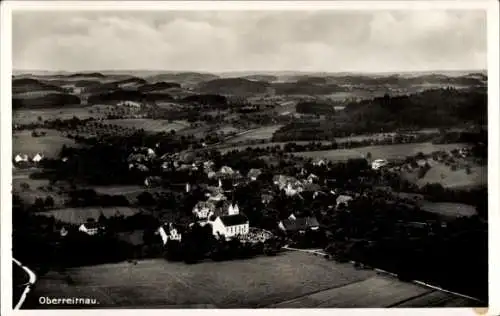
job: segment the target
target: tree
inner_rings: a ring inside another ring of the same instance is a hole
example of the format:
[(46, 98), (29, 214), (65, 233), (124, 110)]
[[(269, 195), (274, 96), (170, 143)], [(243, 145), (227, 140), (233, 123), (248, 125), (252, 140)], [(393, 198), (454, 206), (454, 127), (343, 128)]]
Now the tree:
[(46, 208), (50, 208), (54, 207), (54, 199), (50, 195), (46, 197), (45, 202), (45, 206)]
[(35, 200), (34, 205), (32, 205), (36, 208), (35, 209), (39, 210), (43, 210), (45, 206), (45, 202), (43, 198), (39, 197), (38, 196)]
[(370, 152), (369, 151), (366, 155), (366, 159), (369, 161), (371, 161), (372, 157), (372, 153)]

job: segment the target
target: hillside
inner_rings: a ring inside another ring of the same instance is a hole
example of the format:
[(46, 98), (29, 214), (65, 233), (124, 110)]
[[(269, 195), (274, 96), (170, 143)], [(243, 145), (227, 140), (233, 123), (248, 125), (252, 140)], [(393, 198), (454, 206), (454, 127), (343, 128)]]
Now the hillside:
[(174, 98), (169, 94), (163, 93), (142, 93), (138, 91), (118, 89), (114, 91), (96, 94), (93, 94), (88, 97), (88, 104), (100, 104), (109, 102), (132, 101), (138, 102), (145, 101), (170, 101)]
[(277, 81), (279, 77), (271, 75), (267, 75), (255, 74), (256, 75), (252, 75), (242, 76), (241, 78), (254, 81), (259, 81), (270, 82)]
[[(277, 83), (273, 83), (272, 86), (274, 89), (276, 95), (312, 95), (310, 96), (319, 95), (326, 95), (341, 92), (345, 92), (349, 90), (336, 84), (322, 84), (312, 83), (306, 79), (302, 79), (302, 80), (295, 82)], [(318, 81), (313, 79), (313, 81)]]
[(161, 81), (170, 82), (178, 82), (183, 85), (188, 84), (186, 85), (200, 83), (198, 82), (213, 80), (219, 78), (218, 76), (211, 74), (207, 73), (187, 72), (181, 72), (179, 73), (165, 73), (148, 76), (145, 78), (147, 81), (152, 83)]
[(58, 86), (45, 83), (35, 79), (25, 78), (20, 79), (14, 79), (12, 82), (12, 92), (13, 96), (17, 94), (22, 93), (42, 91), (49, 91), (52, 93), (58, 92), (62, 92), (65, 90)]
[(202, 105), (218, 106), (225, 107), (227, 104), (227, 98), (223, 96), (219, 95), (216, 95), (207, 94), (203, 95), (196, 95), (188, 96), (182, 99), (183, 102), (193, 104), (191, 103), (196, 103)]
[(158, 82), (150, 84), (147, 83), (142, 85), (143, 86), (138, 87), (138, 90), (142, 92), (149, 92), (166, 90), (172, 88), (181, 88), (181, 85), (177, 83), (173, 82), (168, 82), (160, 81), (162, 82)]
[(12, 108), (14, 109), (25, 108), (29, 109), (34, 108), (49, 108), (62, 107), (70, 105), (76, 105), (80, 104), (80, 98), (76, 96), (67, 94), (59, 93), (52, 93), (44, 95), (30, 98), (12, 97)]
[(222, 79), (217, 79), (205, 82), (198, 84), (195, 90), (201, 93), (213, 94), (232, 95), (244, 96), (256, 94), (263, 94), (268, 92), (268, 88), (270, 87), (270, 83), (259, 81), (254, 81), (242, 78), (226, 78)]

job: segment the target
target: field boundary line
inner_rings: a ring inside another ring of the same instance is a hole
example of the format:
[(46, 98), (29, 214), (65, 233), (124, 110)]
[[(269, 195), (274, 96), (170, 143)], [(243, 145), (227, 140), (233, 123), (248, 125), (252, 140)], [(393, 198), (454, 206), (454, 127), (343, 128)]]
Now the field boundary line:
[[(435, 290), (443, 292), (474, 301), (483, 303), (483, 301), (477, 298), (456, 292), (444, 289), (440, 287), (426, 283), (422, 281), (416, 280), (412, 280), (408, 282), (411, 283), (426, 287)], [(288, 250), (297, 251), (314, 254), (315, 255), (328, 255), (325, 252), (316, 250), (301, 249), (288, 247), (289, 246), (284, 246), (283, 248)], [(377, 268), (373, 268), (374, 271), (392, 276), (397, 278), (398, 276), (397, 274), (381, 269)], [(354, 264), (358, 263), (362, 264), (361, 262), (349, 261), (349, 263)], [(403, 282), (405, 281), (400, 281)]]
[(14, 309), (16, 310), (20, 309), (20, 308), (26, 299), (27, 295), (30, 291), (32, 286), (33, 286), (37, 279), (35, 273), (32, 271), (27, 267), (22, 265), (19, 261), (14, 258), (12, 258), (13, 262), (19, 266), (21, 268), (28, 274), (29, 278), (28, 284), (26, 286), (18, 302), (15, 306)]

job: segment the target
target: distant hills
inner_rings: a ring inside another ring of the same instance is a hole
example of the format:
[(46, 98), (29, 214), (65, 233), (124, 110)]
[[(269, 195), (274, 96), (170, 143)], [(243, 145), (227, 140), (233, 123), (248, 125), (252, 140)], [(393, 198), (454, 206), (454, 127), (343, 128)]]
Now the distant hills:
[[(416, 73), (376, 75), (360, 74), (302, 73), (304, 72), (238, 73), (215, 74), (196, 72), (168, 72), (134, 71), (129, 73), (108, 71), (101, 72), (57, 73), (41, 72), (30, 74), (18, 74), (13, 76), (12, 87), (13, 97), (19, 105), (26, 107), (32, 104), (37, 107), (46, 102), (48, 107), (53, 106), (52, 101), (61, 106), (60, 100), (78, 101), (74, 97), (87, 99), (96, 102), (110, 99), (119, 101), (127, 97), (146, 100), (162, 100), (181, 99), (194, 95), (214, 95), (246, 97), (251, 96), (292, 95), (311, 96), (330, 96), (338, 93), (360, 91), (373, 95), (374, 91), (385, 91), (414, 88), (418, 91), (428, 89), (448, 87), (461, 88), (487, 86), (487, 74), (483, 71), (475, 71), (467, 73)], [(23, 103), (19, 100), (35, 99), (43, 98), (39, 101), (33, 100), (28, 103)]]

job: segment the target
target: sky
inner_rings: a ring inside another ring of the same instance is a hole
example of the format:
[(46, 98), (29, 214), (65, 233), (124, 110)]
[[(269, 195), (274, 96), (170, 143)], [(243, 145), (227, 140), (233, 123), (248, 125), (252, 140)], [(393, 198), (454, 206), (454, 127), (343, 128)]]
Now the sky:
[(13, 70), (77, 71), (132, 70), (197, 71), (210, 72), (251, 71), (379, 72), (486, 69), (487, 53), (486, 11), (339, 11), (156, 11), (152, 12), (138, 11), (13, 11), (12, 38)]

